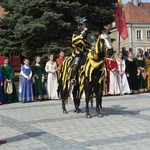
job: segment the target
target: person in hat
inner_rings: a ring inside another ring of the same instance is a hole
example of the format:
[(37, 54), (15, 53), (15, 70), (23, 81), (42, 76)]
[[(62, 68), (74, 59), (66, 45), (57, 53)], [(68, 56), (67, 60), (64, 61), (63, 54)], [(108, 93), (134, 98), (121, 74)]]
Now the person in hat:
[(72, 56), (74, 59), (73, 67), (72, 72), (71, 81), (71, 85), (75, 85), (76, 83), (76, 79), (75, 81), (76, 75), (76, 74), (80, 65), (81, 60), (85, 54), (86, 51), (90, 51), (88, 50), (91, 49), (91, 45), (87, 40), (86, 38), (89, 33), (89, 31), (87, 27), (87, 21), (86, 17), (84, 17), (79, 19), (78, 30), (73, 33), (72, 40), (72, 46), (74, 47), (74, 51), (72, 52)]

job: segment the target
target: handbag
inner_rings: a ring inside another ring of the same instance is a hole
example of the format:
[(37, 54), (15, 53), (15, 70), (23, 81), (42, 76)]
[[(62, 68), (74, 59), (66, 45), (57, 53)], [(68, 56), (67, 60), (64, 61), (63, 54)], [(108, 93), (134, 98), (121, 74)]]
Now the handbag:
[(6, 86), (6, 82), (4, 82), (4, 87), (6, 95), (7, 94), (12, 94), (13, 90), (12, 82), (7, 83), (7, 89)]

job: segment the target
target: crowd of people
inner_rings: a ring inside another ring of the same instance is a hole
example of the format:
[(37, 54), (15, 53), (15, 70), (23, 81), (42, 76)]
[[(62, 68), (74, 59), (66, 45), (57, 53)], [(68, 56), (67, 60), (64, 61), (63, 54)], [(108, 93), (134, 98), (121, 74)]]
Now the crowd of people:
[[(54, 62), (54, 55), (49, 55), (48, 59), (49, 59), (45, 66), (45, 67), (42, 65), (40, 56), (36, 56), (31, 66), (30, 67), (30, 63), (29, 59), (25, 58), (22, 65), (20, 70), (19, 83), (19, 90), (17, 93), (16, 88), (13, 80), (14, 78), (14, 72), (12, 67), (9, 63), (9, 58), (7, 57), (4, 58), (4, 64), (1, 66), (0, 71), (0, 105), (8, 103), (17, 102), (19, 101), (23, 103), (35, 101), (48, 100), (55, 100), (59, 99), (58, 94), (57, 88), (58, 86), (58, 80), (57, 80), (59, 73), (61, 65), (64, 59), (64, 52), (61, 51), (58, 58)], [(45, 79), (47, 79), (47, 86), (45, 86)]]
[(114, 54), (111, 54), (106, 60), (106, 68), (107, 72), (105, 76), (107, 83), (104, 90), (104, 94), (107, 95), (119, 95), (130, 94), (141, 93), (146, 92), (150, 90), (150, 52), (146, 52), (144, 56), (143, 53), (143, 52), (140, 48), (137, 52), (136, 57), (131, 48), (127, 51), (123, 49), (121, 50), (123, 51), (118, 53), (118, 58), (114, 59)]
[[(58, 58), (54, 61), (54, 55), (49, 55), (48, 59), (49, 59), (46, 63), (45, 67), (42, 65), (40, 56), (36, 56), (31, 66), (30, 67), (30, 62), (27, 58), (22, 62), (25, 63), (21, 66), (19, 80), (19, 92), (17, 92), (13, 80), (14, 76), (14, 72), (12, 67), (9, 63), (9, 58), (5, 56), (4, 63), (0, 69), (0, 105), (4, 103), (10, 103), (19, 101), (24, 103), (28, 102), (46, 100), (55, 100), (59, 99), (58, 92), (58, 79), (60, 71), (61, 65), (64, 59), (64, 52), (61, 51)], [(114, 53), (111, 53), (106, 59), (106, 63), (105, 84), (103, 92), (104, 95), (116, 95), (133, 94), (146, 92), (150, 90), (150, 52), (148, 52), (143, 55), (143, 51), (139, 49), (136, 56), (130, 48), (128, 52), (123, 48), (121, 52), (119, 52), (116, 59)], [(48, 81), (45, 87), (45, 80)]]

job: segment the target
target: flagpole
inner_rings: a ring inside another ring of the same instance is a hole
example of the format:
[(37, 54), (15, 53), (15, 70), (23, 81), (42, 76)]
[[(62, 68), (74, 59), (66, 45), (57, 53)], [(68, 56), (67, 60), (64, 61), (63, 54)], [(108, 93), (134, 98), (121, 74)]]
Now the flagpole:
[(120, 51), (120, 44), (121, 42), (120, 41), (122, 36), (122, 39), (126, 39), (128, 36), (128, 32), (126, 24), (125, 16), (124, 11), (122, 8), (122, 0), (118, 0), (117, 6), (115, 12), (114, 18), (115, 18), (116, 27), (118, 31), (119, 36), (118, 39), (118, 51)]
[(118, 31), (119, 35), (118, 46), (118, 53), (120, 50), (120, 33)]

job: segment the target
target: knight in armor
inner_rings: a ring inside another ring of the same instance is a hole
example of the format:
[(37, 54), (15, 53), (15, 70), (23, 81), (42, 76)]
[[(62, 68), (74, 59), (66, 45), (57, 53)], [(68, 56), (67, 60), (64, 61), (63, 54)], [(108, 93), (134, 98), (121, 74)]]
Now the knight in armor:
[(74, 51), (72, 53), (73, 58), (74, 56), (74, 61), (72, 70), (72, 74), (71, 85), (75, 85), (76, 84), (76, 80), (75, 80), (77, 72), (78, 72), (78, 69), (80, 65), (81, 60), (84, 56), (86, 51), (89, 51), (91, 49), (91, 45), (87, 40), (87, 38), (86, 40), (88, 34), (90, 33), (87, 27), (87, 19), (84, 17), (79, 19), (78, 30), (73, 33), (72, 40), (72, 46), (74, 47)]

